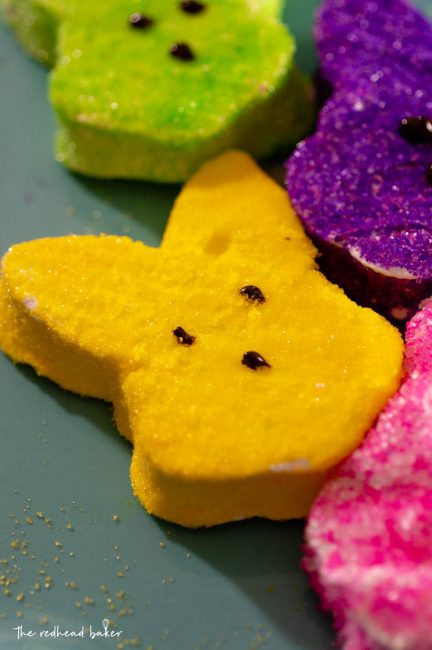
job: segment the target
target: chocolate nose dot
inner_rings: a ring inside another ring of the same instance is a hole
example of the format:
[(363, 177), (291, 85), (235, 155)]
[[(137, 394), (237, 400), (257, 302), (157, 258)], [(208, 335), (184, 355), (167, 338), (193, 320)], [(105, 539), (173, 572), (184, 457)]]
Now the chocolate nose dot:
[(242, 360), (242, 364), (250, 368), (250, 369), (255, 370), (261, 367), (266, 367), (271, 368), (271, 365), (265, 360), (263, 356), (258, 353), (254, 351), (247, 351), (243, 356)]
[(129, 25), (134, 28), (143, 30), (149, 28), (154, 24), (154, 20), (150, 17), (146, 16), (139, 12), (135, 12), (129, 16)]
[(257, 287), (253, 285), (247, 285), (240, 289), (240, 294), (247, 298), (247, 300), (251, 302), (264, 303), (266, 299), (264, 295), (261, 290)]
[(187, 332), (181, 326), (177, 326), (172, 332), (172, 333), (177, 339), (178, 343), (182, 345), (186, 345), (190, 346), (191, 345), (195, 342), (196, 338), (196, 337), (192, 335)]
[(202, 12), (206, 8), (205, 4), (196, 0), (183, 0), (180, 4), (181, 10), (189, 14), (198, 14)]
[(401, 120), (399, 127), (399, 134), (407, 141), (411, 144), (421, 144), (432, 143), (432, 119), (424, 116), (413, 116)]
[(180, 42), (181, 43), (176, 43), (171, 46), (170, 51), (171, 56), (183, 61), (190, 61), (196, 58), (192, 50), (188, 44)]

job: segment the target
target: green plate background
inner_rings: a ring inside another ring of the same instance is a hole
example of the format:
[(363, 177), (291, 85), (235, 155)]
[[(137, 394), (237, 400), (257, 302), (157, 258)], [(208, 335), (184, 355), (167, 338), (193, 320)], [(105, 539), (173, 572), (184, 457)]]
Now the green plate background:
[[(149, 650), (298, 650), (325, 650), (335, 646), (329, 620), (319, 612), (314, 594), (299, 567), (303, 529), (300, 522), (274, 523), (258, 520), (221, 526), (210, 530), (189, 531), (148, 516), (132, 495), (129, 480), (130, 447), (115, 431), (108, 405), (64, 392), (26, 367), (16, 367), (0, 354), (0, 561), (0, 574), (17, 582), (0, 588), (0, 649), (96, 648), (139, 647)], [(26, 57), (5, 27), (0, 24), (0, 254), (13, 243), (38, 237), (101, 232), (127, 235), (157, 246), (179, 187), (137, 183), (93, 181), (71, 175), (52, 159), (54, 120), (46, 98), (46, 70)], [(307, 73), (314, 70), (316, 62), (310, 29), (316, 0), (291, 0), (285, 14), (298, 42), (298, 60)], [(80, 631), (83, 625), (102, 632), (104, 618), (110, 618), (121, 632), (119, 638), (84, 638), (39, 638), (40, 630)], [(31, 638), (18, 638), (18, 625), (37, 634)], [(22, 602), (15, 599), (22, 592), (26, 596)], [(40, 581), (40, 590), (34, 590), (35, 581)], [(418, 4), (431, 7), (430, 0)]]

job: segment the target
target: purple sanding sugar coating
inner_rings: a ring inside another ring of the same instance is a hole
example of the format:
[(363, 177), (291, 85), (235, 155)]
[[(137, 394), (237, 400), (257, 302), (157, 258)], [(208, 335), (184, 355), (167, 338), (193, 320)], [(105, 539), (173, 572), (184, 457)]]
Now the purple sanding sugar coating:
[(346, 250), (364, 266), (388, 277), (419, 282), (432, 280), (432, 188), (426, 177), (427, 168), (432, 162), (432, 144), (412, 145), (400, 136), (398, 130), (402, 118), (420, 115), (432, 118), (432, 25), (416, 10), (401, 0), (326, 0), (319, 13), (316, 28), (316, 36), (323, 77), (333, 85), (333, 95), (321, 111), (316, 134), (298, 146), (287, 165), (287, 186), (294, 207), (308, 231), (317, 243), (333, 244)]

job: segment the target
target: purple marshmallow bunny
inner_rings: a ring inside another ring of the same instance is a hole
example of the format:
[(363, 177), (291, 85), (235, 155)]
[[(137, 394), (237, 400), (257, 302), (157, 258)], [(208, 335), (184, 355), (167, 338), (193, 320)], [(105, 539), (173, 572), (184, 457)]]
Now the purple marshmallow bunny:
[(332, 95), (321, 111), (316, 133), (298, 146), (287, 165), (287, 188), (295, 210), (321, 253), (320, 264), (325, 273), (360, 304), (372, 307), (394, 320), (406, 320), (416, 311), (420, 302), (432, 294), (432, 24), (404, 0), (325, 0), (319, 12), (315, 31), (323, 78), (331, 85)]

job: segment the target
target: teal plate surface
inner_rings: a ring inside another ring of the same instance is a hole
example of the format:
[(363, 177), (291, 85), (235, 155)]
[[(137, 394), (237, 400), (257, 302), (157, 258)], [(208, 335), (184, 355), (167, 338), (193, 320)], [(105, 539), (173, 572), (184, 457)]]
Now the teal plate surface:
[[(129, 479), (130, 445), (115, 432), (109, 406), (98, 401), (82, 399), (37, 376), (29, 367), (16, 367), (0, 354), (0, 432), (2, 444), (0, 482), (0, 649), (120, 648), (139, 647), (149, 650), (253, 650), (263, 647), (269, 650), (325, 650), (335, 645), (329, 620), (319, 612), (316, 599), (299, 567), (303, 529), (300, 522), (276, 523), (258, 520), (221, 526), (210, 530), (189, 531), (148, 516), (132, 495)], [(167, 217), (179, 187), (136, 183), (95, 181), (72, 176), (52, 159), (54, 120), (46, 98), (46, 70), (26, 57), (6, 28), (0, 24), (0, 212), (0, 254), (13, 243), (38, 237), (101, 232), (127, 235), (155, 246), (159, 243)], [(299, 64), (310, 73), (316, 65), (311, 30), (315, 0), (292, 0), (285, 15), (297, 38)]]

